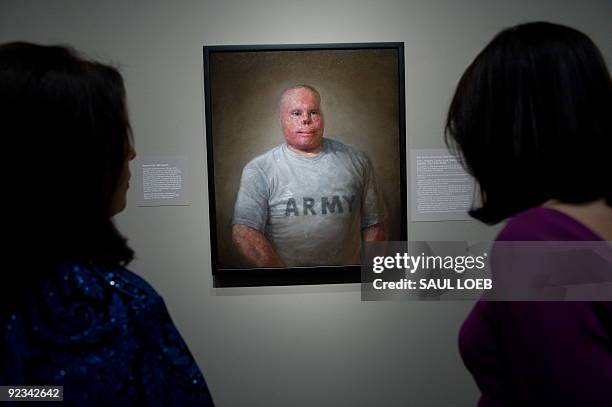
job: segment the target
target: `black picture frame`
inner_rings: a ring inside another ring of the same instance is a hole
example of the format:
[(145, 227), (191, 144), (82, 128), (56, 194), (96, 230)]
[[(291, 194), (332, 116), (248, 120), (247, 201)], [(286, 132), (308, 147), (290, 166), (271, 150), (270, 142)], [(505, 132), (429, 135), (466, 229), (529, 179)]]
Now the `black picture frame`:
[(227, 53), (261, 53), (295, 51), (308, 52), (312, 51), (375, 50), (391, 50), (397, 58), (397, 138), (396, 145), (399, 151), (399, 197), (400, 201), (399, 226), (399, 234), (395, 240), (407, 241), (407, 201), (405, 107), (404, 50), (404, 42), (380, 42), (372, 43), (291, 44), (275, 45), (216, 45), (203, 47), (204, 100), (207, 155), (209, 210), (211, 253), (211, 263), (213, 279), (213, 288), (331, 284), (359, 283), (361, 276), (361, 265), (355, 265), (269, 268), (236, 268), (223, 266), (219, 260), (219, 252), (217, 206), (217, 189), (215, 174), (214, 127), (212, 84), (216, 80), (211, 75), (211, 67), (216, 55)]

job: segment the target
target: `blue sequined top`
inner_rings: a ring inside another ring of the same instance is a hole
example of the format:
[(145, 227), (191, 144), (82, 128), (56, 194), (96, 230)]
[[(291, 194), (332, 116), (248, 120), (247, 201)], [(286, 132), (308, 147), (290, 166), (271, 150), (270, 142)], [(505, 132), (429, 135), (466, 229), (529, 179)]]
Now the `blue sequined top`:
[(3, 318), (0, 367), (0, 385), (63, 385), (65, 402), (57, 404), (64, 406), (212, 406), (213, 402), (202, 373), (170, 318), (163, 300), (149, 284), (125, 268), (103, 269), (98, 267), (69, 264), (60, 268), (34, 288), (32, 300)]

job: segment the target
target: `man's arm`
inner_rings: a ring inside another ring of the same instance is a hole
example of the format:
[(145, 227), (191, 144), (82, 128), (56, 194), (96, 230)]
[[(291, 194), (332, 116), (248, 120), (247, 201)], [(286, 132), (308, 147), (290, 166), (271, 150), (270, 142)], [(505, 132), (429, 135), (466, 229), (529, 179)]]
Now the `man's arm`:
[(386, 221), (375, 224), (363, 229), (363, 241), (386, 241), (388, 238), (388, 234), (386, 225)]
[(258, 267), (285, 267), (285, 265), (275, 251), (272, 245), (264, 235), (257, 230), (245, 225), (239, 224), (234, 224), (232, 231), (232, 241), (242, 256), (252, 265)]

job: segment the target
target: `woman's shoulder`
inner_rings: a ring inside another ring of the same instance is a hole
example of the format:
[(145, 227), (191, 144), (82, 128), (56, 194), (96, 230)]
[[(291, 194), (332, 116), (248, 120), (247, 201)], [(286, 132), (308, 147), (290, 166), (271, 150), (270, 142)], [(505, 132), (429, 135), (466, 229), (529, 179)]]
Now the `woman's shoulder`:
[(56, 277), (75, 287), (77, 291), (84, 295), (91, 295), (94, 297), (102, 297), (105, 295), (116, 294), (127, 300), (144, 299), (155, 300), (160, 298), (155, 289), (145, 280), (133, 272), (122, 266), (105, 267), (93, 264), (71, 263), (67, 263), (58, 268)]
[(498, 241), (565, 241), (600, 240), (600, 237), (588, 228), (573, 218), (555, 209), (542, 207), (535, 207), (522, 212), (512, 217), (499, 234), (497, 238)]
[[(44, 382), (82, 388), (74, 400), (77, 405), (89, 405), (87, 400), (97, 399), (106, 405), (132, 400), (136, 406), (144, 399), (154, 398), (162, 394), (169, 399), (185, 401), (184, 405), (211, 405), (210, 395), (203, 377), (194, 359), (172, 321), (162, 299), (146, 281), (124, 267), (104, 267), (80, 263), (65, 263), (41, 280), (38, 288), (32, 291), (31, 299), (9, 317), (3, 347), (7, 348), (12, 356), (0, 365), (0, 377), (14, 383)], [(163, 377), (165, 385), (155, 382), (154, 377)]]
[(34, 291), (38, 301), (34, 297), (34, 301), (44, 305), (48, 309), (53, 309), (55, 305), (72, 303), (73, 304), (85, 304), (89, 307), (103, 307), (120, 304), (131, 309), (136, 303), (140, 307), (153, 305), (163, 301), (154, 288), (140, 276), (122, 266), (106, 266), (77, 262), (68, 262), (60, 265), (41, 279), (38, 289)]
[(119, 331), (125, 336), (135, 325), (140, 325), (140, 321), (167, 320), (167, 313), (162, 298), (145, 280), (122, 266), (108, 267), (78, 262), (66, 262), (45, 273), (31, 288), (28, 299), (17, 309), (17, 313), (28, 319), (35, 337), (39, 336), (46, 341), (68, 344), (83, 343), (93, 344), (103, 340), (108, 333)]

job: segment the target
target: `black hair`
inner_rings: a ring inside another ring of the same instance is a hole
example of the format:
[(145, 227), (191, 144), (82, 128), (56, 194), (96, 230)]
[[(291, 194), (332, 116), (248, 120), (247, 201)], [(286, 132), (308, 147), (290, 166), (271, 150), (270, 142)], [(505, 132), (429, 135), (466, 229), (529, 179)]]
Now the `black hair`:
[(545, 22), (535, 22), (504, 29), (480, 53), (461, 77), (448, 113), (445, 135), (447, 145), (453, 150), (459, 150), (463, 164), (479, 183), (482, 206), (471, 210), (470, 214), (481, 221), (492, 224), (551, 199), (569, 203), (585, 203), (603, 198), (612, 207), (612, 161), (609, 156), (612, 151), (612, 81), (601, 53), (586, 35), (572, 28)]
[(10, 204), (6, 215), (17, 222), (7, 230), (16, 249), (11, 255), (20, 259), (19, 270), (9, 270), (3, 284), (28, 281), (62, 263), (72, 261), (105, 266), (125, 265), (133, 259), (133, 252), (113, 224), (110, 205), (132, 144), (131, 132), (126, 106), (125, 88), (120, 73), (113, 67), (86, 59), (70, 48), (61, 46), (45, 46), (19, 42), (0, 45), (0, 129), (3, 141), (10, 146), (4, 152), (18, 157), (12, 169), (6, 169), (5, 198)]

